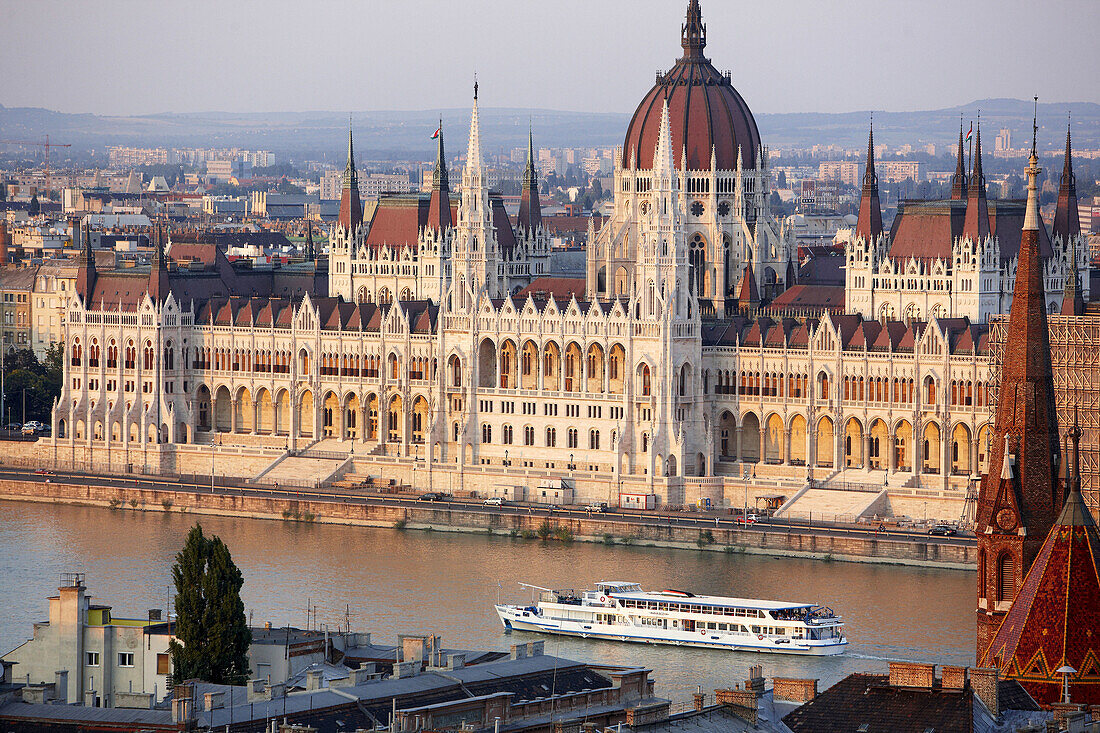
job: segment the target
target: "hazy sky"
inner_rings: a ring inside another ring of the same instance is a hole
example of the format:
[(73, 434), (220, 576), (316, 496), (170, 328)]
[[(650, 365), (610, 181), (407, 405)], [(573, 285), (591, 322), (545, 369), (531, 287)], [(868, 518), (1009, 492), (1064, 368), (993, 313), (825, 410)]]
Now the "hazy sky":
[[(655, 70), (669, 67), (680, 53), (679, 32), (687, 0), (392, 0), (140, 1), (0, 0), (0, 104), (106, 114), (139, 114), (169, 111), (379, 110), (465, 107), (476, 69), (483, 106), (630, 112), (652, 84)], [(1100, 0), (701, 0), (709, 41), (706, 53), (720, 69), (731, 69), (734, 83), (755, 112), (773, 112), (932, 109), (993, 97), (1039, 98), (1048, 102), (1100, 101)]]

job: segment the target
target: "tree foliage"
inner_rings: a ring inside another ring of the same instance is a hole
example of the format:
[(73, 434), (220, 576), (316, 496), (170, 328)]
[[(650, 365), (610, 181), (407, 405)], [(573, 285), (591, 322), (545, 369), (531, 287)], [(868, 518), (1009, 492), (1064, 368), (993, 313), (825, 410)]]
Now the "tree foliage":
[(244, 578), (233, 561), (226, 545), (216, 536), (205, 537), (200, 524), (196, 524), (190, 531), (183, 548), (177, 555), (172, 571), (176, 590), (175, 609), (177, 617), (175, 638), (170, 643), (174, 683), (195, 679), (217, 684), (242, 684), (247, 681), (249, 672), (247, 654), (251, 639), (240, 594)]
[(8, 409), (1, 418), (5, 423), (10, 419), (23, 420), (24, 390), (26, 410), (25, 420), (38, 420), (49, 424), (52, 406), (59, 395), (63, 374), (60, 345), (54, 344), (48, 351), (44, 362), (40, 362), (32, 350), (24, 349), (7, 352), (3, 359), (5, 403)]

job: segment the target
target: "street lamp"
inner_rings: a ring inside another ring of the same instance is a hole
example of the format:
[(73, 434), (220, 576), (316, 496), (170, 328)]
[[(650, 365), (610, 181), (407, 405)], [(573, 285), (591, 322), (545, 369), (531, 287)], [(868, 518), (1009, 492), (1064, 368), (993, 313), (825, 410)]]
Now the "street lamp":
[(508, 467), (512, 464), (511, 463), (508, 457), (510, 452), (506, 449), (504, 454), (504, 458), (502, 464), (503, 466)]

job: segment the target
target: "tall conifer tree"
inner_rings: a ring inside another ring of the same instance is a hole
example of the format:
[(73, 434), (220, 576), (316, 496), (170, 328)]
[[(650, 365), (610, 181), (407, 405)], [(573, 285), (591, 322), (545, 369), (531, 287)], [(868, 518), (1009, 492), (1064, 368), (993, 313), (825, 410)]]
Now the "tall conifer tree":
[(218, 684), (241, 684), (247, 681), (249, 670), (247, 655), (251, 637), (240, 596), (243, 578), (227, 547), (218, 536), (205, 537), (200, 524), (196, 524), (189, 533), (184, 546), (178, 554), (172, 571), (176, 590), (175, 609), (177, 617), (175, 638), (170, 644), (174, 683), (195, 679)]

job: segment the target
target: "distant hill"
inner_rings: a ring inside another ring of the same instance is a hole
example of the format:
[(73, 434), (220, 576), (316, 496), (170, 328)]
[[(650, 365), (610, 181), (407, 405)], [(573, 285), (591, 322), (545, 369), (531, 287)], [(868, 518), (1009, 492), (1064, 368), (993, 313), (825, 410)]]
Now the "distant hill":
[[(107, 145), (198, 147), (238, 147), (273, 150), (281, 159), (305, 157), (343, 161), (348, 120), (347, 113), (319, 111), (265, 113), (166, 113), (142, 116), (109, 116), (63, 113), (37, 108), (0, 108), (0, 139), (39, 139), (47, 133), (57, 142), (73, 143), (75, 150), (103, 149)], [(486, 108), (481, 111), (482, 146), (487, 153), (525, 146), (529, 124), (534, 130), (536, 147), (583, 147), (621, 144), (629, 114), (603, 114), (535, 109)], [(989, 99), (940, 110), (874, 113), (876, 142), (890, 145), (935, 143), (942, 148), (957, 140), (960, 112), (968, 125), (980, 108), (989, 148), (998, 128), (1012, 129), (1014, 147), (1022, 147), (1030, 136), (1032, 103), (1026, 100)], [(435, 130), (440, 111), (361, 111), (352, 114), (357, 149), (365, 158), (433, 159), (434, 145), (429, 136)], [(807, 147), (818, 144), (858, 148), (866, 143), (869, 111), (842, 113), (759, 113), (755, 116), (766, 144), (774, 148)], [(1089, 102), (1039, 104), (1040, 148), (1059, 147), (1064, 139), (1066, 112), (1072, 110), (1075, 147), (1100, 148), (1100, 104)], [(469, 109), (443, 109), (445, 139), (449, 154), (459, 154), (465, 147), (468, 134)]]

